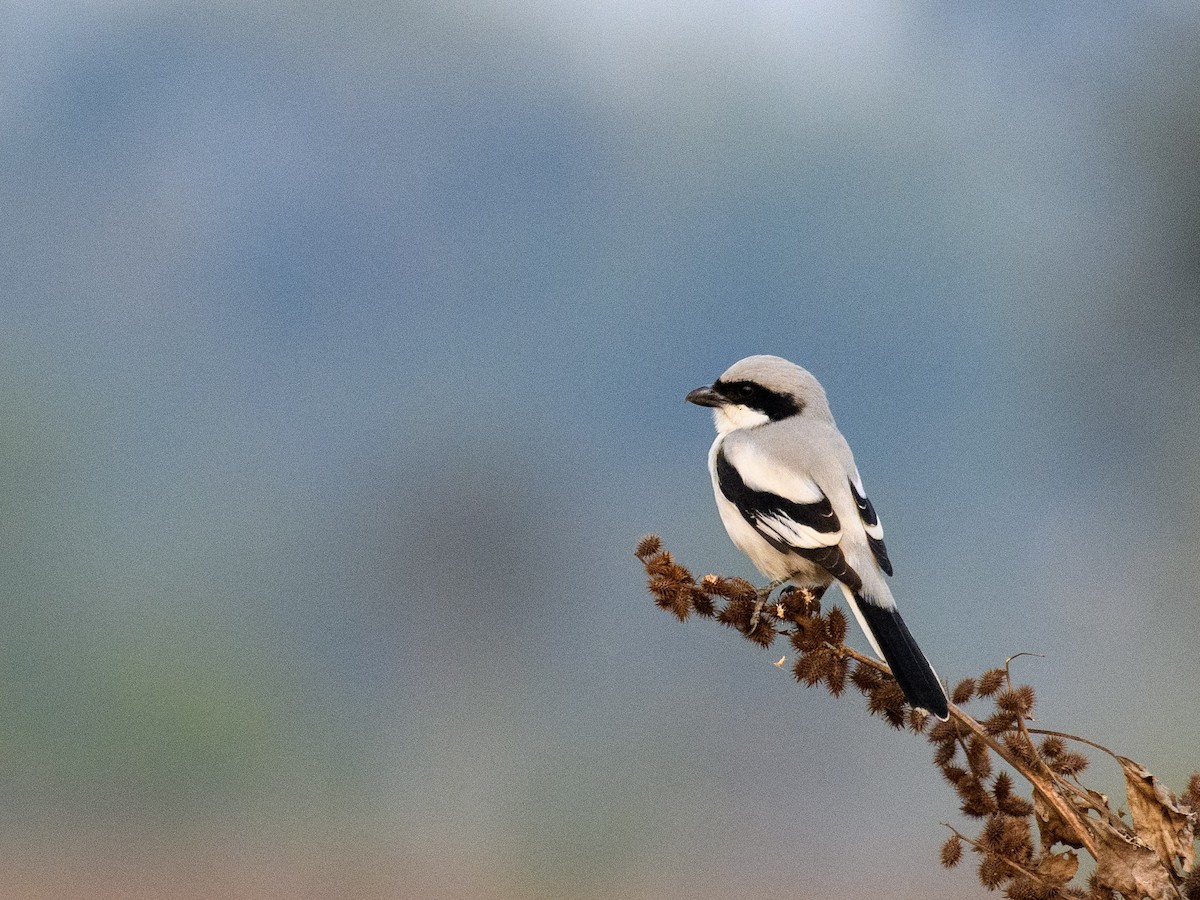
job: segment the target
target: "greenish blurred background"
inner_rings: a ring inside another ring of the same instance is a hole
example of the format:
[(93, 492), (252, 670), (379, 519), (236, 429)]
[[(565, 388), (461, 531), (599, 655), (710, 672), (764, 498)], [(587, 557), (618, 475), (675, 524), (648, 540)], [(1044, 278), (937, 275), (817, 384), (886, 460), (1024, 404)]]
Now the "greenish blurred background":
[[(1023, 650), (1045, 724), (1098, 738), (1180, 788), (1200, 760), (1196, 699), (1200, 638), (1200, 12), (1195, 5), (697, 2), (192, 3), (16, 1), (0, 17), (0, 541), (4, 627), (0, 631), (0, 896), (18, 898), (387, 898), (501, 900), (776, 897), (957, 898), (984, 894), (969, 869), (946, 873), (935, 860), (958, 803), (920, 741), (867, 718), (859, 701), (795, 687), (767, 654), (708, 625), (679, 626), (650, 604), (632, 546), (651, 530), (695, 570), (753, 575), (717, 521), (703, 464), (712, 424), (682, 396), (749, 352), (781, 353), (820, 376), (888, 529), (897, 598), (939, 672), (953, 682)], [(1117, 795), (1121, 778), (1096, 760), (1095, 784)]]

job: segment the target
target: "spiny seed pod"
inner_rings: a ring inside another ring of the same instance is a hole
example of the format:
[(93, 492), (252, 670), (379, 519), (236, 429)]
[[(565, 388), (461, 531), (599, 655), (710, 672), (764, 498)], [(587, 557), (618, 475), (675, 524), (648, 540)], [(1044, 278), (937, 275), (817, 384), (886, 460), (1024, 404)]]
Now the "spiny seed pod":
[(1001, 688), (1006, 680), (1006, 673), (1004, 669), (1000, 668), (993, 668), (984, 673), (978, 681), (977, 690), (978, 697), (989, 697)]
[(941, 846), (941, 864), (948, 869), (953, 868), (958, 865), (962, 858), (962, 843), (957, 835), (953, 835)]
[(951, 700), (957, 705), (961, 705), (970, 701), (975, 694), (976, 686), (975, 678), (968, 677), (961, 680), (955, 687), (952, 693)]

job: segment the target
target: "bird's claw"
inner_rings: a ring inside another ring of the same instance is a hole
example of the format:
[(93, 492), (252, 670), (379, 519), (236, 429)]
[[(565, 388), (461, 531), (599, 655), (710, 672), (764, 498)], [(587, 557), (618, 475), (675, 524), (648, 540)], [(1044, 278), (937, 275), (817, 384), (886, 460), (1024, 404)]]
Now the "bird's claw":
[[(759, 623), (763, 609), (775, 589), (786, 584), (791, 579), (783, 578), (774, 581), (756, 592), (756, 601), (745, 633), (753, 634)], [(793, 585), (788, 584), (781, 592), (780, 597), (796, 589)]]
[(746, 634), (753, 634), (757, 628), (766, 600), (761, 595), (754, 605), (753, 611), (746, 629)]
[[(791, 579), (787, 578), (782, 578), (774, 581), (762, 588), (758, 589), (757, 593), (757, 597), (760, 603), (764, 603), (777, 588), (788, 583)], [(788, 589), (793, 589), (790, 585)]]

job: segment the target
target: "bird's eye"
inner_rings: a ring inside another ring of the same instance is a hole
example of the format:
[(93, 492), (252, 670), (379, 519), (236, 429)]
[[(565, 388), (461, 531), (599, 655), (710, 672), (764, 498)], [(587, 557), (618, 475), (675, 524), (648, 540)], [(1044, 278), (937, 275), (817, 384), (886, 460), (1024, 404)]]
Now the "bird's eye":
[(714, 390), (731, 402), (740, 405), (751, 405), (756, 403), (761, 391), (761, 387), (750, 381), (731, 381), (727, 382), (718, 380), (714, 385)]

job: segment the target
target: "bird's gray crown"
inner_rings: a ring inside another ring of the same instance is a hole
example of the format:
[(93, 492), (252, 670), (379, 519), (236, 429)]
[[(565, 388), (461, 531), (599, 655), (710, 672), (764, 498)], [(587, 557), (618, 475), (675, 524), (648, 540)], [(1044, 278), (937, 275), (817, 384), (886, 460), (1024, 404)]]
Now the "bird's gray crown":
[(781, 357), (768, 355), (755, 355), (740, 360), (728, 368), (713, 385), (713, 390), (725, 397), (732, 403), (745, 405), (763, 411), (771, 420), (780, 420), (806, 411), (819, 415), (830, 415), (825, 391), (815, 377), (805, 369)]

